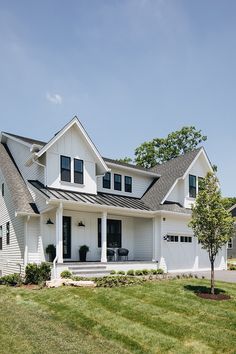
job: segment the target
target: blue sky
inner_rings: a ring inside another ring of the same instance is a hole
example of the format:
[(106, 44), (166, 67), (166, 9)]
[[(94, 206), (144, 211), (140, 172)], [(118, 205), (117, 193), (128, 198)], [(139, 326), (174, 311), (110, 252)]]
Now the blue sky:
[(223, 193), (228, 196), (236, 196), (235, 184), (236, 166), (235, 159), (236, 133), (236, 20), (236, 0), (230, 0), (77, 0), (63, 1), (50, 0), (30, 1), (22, 0), (0, 1), (0, 129), (40, 139), (48, 139), (75, 115), (78, 115), (96, 145), (104, 156), (116, 158), (133, 155), (134, 149), (143, 142), (156, 137), (161, 137), (185, 125), (194, 125), (209, 137), (204, 145), (212, 162), (217, 165)]

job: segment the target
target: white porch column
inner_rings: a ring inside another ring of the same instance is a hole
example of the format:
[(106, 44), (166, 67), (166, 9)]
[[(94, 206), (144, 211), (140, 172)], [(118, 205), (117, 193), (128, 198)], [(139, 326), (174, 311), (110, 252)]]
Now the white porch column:
[(153, 252), (152, 261), (155, 262), (158, 260), (158, 221), (157, 217), (155, 217), (151, 220), (153, 220)]
[(25, 220), (24, 227), (24, 242), (25, 246), (24, 251), (24, 265), (25, 267), (28, 263), (28, 225), (30, 218), (30, 216), (27, 216)]
[(102, 214), (101, 231), (101, 262), (107, 262), (107, 212), (103, 212)]
[(57, 262), (59, 263), (63, 263), (63, 207), (61, 202), (58, 208), (57, 207), (56, 216), (56, 255), (58, 258)]
[(192, 241), (194, 241), (195, 242), (194, 249), (195, 247), (194, 252), (195, 256), (194, 267), (193, 267), (196, 272), (199, 268), (199, 262), (198, 247), (198, 239), (196, 236), (195, 238), (193, 234), (192, 236)]

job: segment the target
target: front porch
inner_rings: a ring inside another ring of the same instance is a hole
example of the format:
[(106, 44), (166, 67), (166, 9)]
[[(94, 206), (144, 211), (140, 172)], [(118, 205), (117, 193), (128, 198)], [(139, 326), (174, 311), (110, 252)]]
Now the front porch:
[[(84, 263), (80, 263), (79, 252), (79, 248), (83, 245), (88, 246), (89, 250), (87, 254), (86, 265), (92, 266), (92, 264), (101, 265), (105, 264), (107, 270), (117, 269), (115, 270), (140, 269), (141, 263), (139, 262), (144, 262), (141, 268), (148, 268), (143, 266), (149, 264), (153, 269), (153, 262), (157, 261), (157, 234), (155, 224), (155, 219), (142, 213), (138, 212), (127, 215), (124, 213), (118, 213), (113, 210), (99, 211), (95, 211), (91, 212), (88, 207), (84, 209), (70, 210), (60, 203), (60, 205), (44, 214), (41, 219), (42, 238), (43, 260), (48, 261), (48, 256), (45, 251), (49, 244), (54, 244), (56, 247), (56, 259), (58, 268), (63, 269), (68, 269), (68, 266), (75, 266), (75, 261), (78, 267), (84, 266)], [(128, 259), (118, 257), (118, 249), (123, 248), (129, 250)], [(115, 251), (115, 257), (111, 260), (106, 253), (109, 248)]]

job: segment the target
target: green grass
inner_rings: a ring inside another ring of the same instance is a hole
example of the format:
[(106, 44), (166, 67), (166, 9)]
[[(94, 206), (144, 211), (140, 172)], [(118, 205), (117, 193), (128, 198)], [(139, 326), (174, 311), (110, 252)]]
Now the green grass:
[(0, 287), (0, 353), (101, 353), (191, 353), (236, 353), (236, 284), (217, 283), (217, 286), (223, 289), (232, 296), (232, 300), (219, 302), (200, 299), (188, 287), (208, 284), (207, 280), (185, 279), (154, 282), (148, 282), (143, 285), (121, 288), (97, 288), (93, 289), (71, 288), (32, 290), (20, 288)]

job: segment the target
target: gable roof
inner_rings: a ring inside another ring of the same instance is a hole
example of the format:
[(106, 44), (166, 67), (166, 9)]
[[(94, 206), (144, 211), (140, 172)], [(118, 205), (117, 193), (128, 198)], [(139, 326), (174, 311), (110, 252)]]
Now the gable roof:
[(111, 167), (120, 167), (121, 169), (128, 170), (132, 169), (133, 170), (140, 173), (148, 175), (151, 177), (159, 177), (160, 175), (150, 169), (140, 166), (129, 163), (127, 163), (113, 159), (103, 157), (104, 161)]
[(183, 177), (186, 172), (192, 163), (199, 153), (203, 148), (199, 148), (192, 151), (171, 160), (165, 163), (155, 166), (150, 170), (157, 172), (162, 176), (157, 180), (155, 181), (143, 195), (142, 200), (150, 207), (155, 210), (159, 210), (164, 198), (170, 190), (171, 188), (178, 179), (179, 178)]
[(18, 140), (20, 140), (26, 143), (31, 145), (34, 144), (43, 146), (47, 143), (40, 140), (33, 139), (26, 137), (10, 133), (6, 132), (2, 132), (2, 134), (15, 138)]
[(37, 214), (39, 213), (31, 195), (12, 157), (8, 149), (4, 144), (0, 143), (0, 167), (8, 188), (10, 192), (11, 198), (13, 202), (15, 207), (15, 211), (19, 213)]

